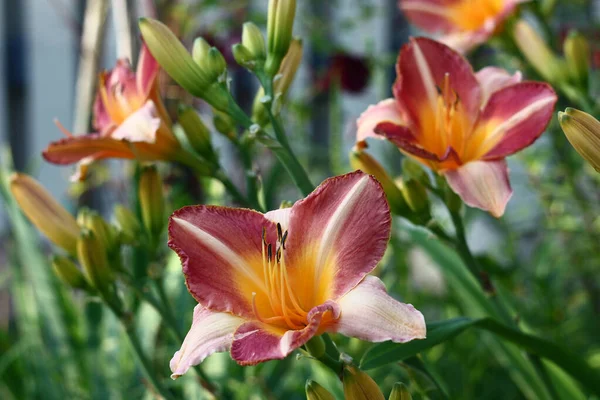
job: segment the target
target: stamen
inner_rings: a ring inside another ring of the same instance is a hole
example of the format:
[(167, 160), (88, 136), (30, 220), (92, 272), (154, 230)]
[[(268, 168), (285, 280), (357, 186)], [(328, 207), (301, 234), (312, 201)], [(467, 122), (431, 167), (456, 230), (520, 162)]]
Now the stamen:
[(288, 231), (286, 230), (283, 235), (281, 242), (281, 244), (284, 250), (285, 250), (285, 246), (288, 235)]
[(54, 119), (54, 122), (55, 124), (58, 128), (65, 136), (69, 138), (73, 138), (73, 135), (60, 123), (58, 119)]
[(277, 229), (278, 241), (281, 241), (282, 239), (282, 228), (280, 223), (277, 223)]

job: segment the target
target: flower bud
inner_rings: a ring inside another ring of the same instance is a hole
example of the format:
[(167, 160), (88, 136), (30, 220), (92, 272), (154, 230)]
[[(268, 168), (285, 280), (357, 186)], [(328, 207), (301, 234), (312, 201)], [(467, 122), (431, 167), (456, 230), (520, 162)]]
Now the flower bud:
[(587, 89), (587, 85), (591, 58), (590, 45), (584, 36), (576, 31), (572, 31), (564, 42), (564, 46), (563, 48), (569, 74), (573, 80), (579, 84), (583, 88)]
[(393, 388), (391, 393), (389, 397), (389, 400), (412, 400), (412, 397), (406, 386), (402, 383), (396, 383)]
[(227, 69), (227, 65), (224, 57), (221, 53), (216, 47), (212, 47), (209, 51), (204, 65), (206, 69), (208, 75), (215, 80), (219, 79), (220, 80), (224, 75)]
[(402, 193), (392, 178), (387, 173), (385, 170), (373, 157), (363, 150), (363, 146), (357, 144), (353, 148), (349, 156), (351, 165), (353, 169), (358, 169), (368, 174), (372, 175), (380, 182), (387, 197), (391, 208), (394, 214), (401, 215), (405, 215), (409, 210), (408, 204), (406, 202)]
[(242, 39), (241, 43), (250, 53), (253, 60), (260, 62), (264, 62), (266, 55), (266, 48), (264, 38), (260, 29), (258, 26), (251, 22), (247, 22), (243, 24)]
[(402, 161), (402, 175), (405, 180), (414, 180), (418, 182), (427, 187), (432, 184), (429, 176), (421, 164), (409, 157), (405, 157)]
[(344, 395), (346, 400), (384, 400), (384, 397), (380, 389), (370, 376), (364, 372), (353, 366), (349, 365), (344, 368), (343, 375), (343, 381)]
[(62, 256), (54, 256), (51, 262), (53, 270), (57, 276), (62, 282), (71, 287), (77, 289), (89, 289), (89, 286), (83, 274), (69, 258)]
[(196, 152), (207, 160), (212, 162), (216, 162), (217, 158), (212, 146), (210, 132), (194, 108), (187, 106), (180, 106), (178, 114), (178, 121), (181, 126), (190, 145)]
[(123, 242), (128, 244), (132, 244), (137, 242), (142, 231), (142, 230), (137, 218), (135, 216), (131, 211), (122, 205), (119, 204), (115, 206), (113, 211), (114, 217), (118, 225), (120, 237)]
[(101, 241), (90, 230), (84, 230), (80, 235), (77, 244), (77, 253), (78, 259), (83, 268), (88, 282), (94, 287), (101, 291), (105, 290), (113, 281), (113, 276), (108, 263), (106, 250), (102, 245)]
[(114, 254), (118, 249), (117, 237), (116, 233), (110, 225), (96, 212), (84, 208), (80, 210), (77, 219), (79, 226), (92, 232), (106, 250), (108, 254)]
[(529, 23), (522, 19), (515, 24), (514, 37), (515, 35), (515, 41), (521, 52), (529, 62), (543, 78), (551, 82), (557, 82), (561, 80), (564, 74), (562, 62), (555, 55), (543, 39)]
[(398, 184), (406, 202), (412, 211), (420, 215), (429, 216), (430, 204), (428, 194), (426, 188), (416, 180), (409, 179), (407, 180), (399, 180)]
[(592, 165), (596, 171), (600, 172), (600, 122), (591, 115), (573, 108), (568, 108), (563, 112), (559, 112), (558, 116), (560, 124), (568, 140), (578, 153), (588, 162)]
[(234, 139), (236, 136), (235, 127), (234, 123), (232, 119), (228, 114), (221, 112), (217, 110), (213, 110), (213, 123), (217, 131), (225, 136), (230, 139)]
[(203, 60), (206, 60), (211, 47), (209, 43), (202, 37), (199, 37), (194, 40), (192, 48), (192, 58), (197, 65), (204, 70), (203, 66)]
[(251, 71), (255, 70), (257, 66), (257, 63), (251, 52), (243, 44), (239, 43), (232, 46), (232, 50), (233, 56), (237, 63), (241, 66)]
[(146, 229), (153, 238), (158, 238), (161, 234), (166, 222), (165, 213), (164, 195), (161, 178), (156, 167), (152, 165), (143, 167), (140, 175), (139, 186), (139, 199), (143, 223)]
[(287, 53), (291, 42), (295, 14), (296, 4), (296, 0), (270, 0), (269, 3), (267, 27), (267, 42), (268, 52), (265, 67), (265, 71), (269, 76), (273, 77), (277, 72), (283, 59)]
[(311, 356), (317, 359), (321, 358), (325, 354), (326, 348), (325, 342), (322, 337), (320, 336), (315, 336), (308, 341), (305, 345), (307, 349)]
[(16, 202), (24, 213), (34, 226), (56, 245), (62, 248), (70, 254), (75, 254), (77, 239), (79, 235), (79, 228), (75, 219), (68, 211), (57, 202), (47, 190), (31, 177), (24, 174), (16, 173), (10, 177), (10, 190)]
[(322, 386), (316, 382), (311, 380), (307, 380), (305, 388), (307, 400), (335, 400), (334, 396)]

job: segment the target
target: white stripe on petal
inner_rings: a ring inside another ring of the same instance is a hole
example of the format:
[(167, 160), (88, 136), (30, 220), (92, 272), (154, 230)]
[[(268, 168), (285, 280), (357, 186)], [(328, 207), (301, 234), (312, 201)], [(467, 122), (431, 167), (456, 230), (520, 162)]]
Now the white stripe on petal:
[(426, 59), (418, 44), (417, 40), (413, 40), (411, 44), (413, 48), (415, 59), (424, 88), (432, 110), (435, 110), (437, 107), (437, 98), (438, 94), (433, 76)]

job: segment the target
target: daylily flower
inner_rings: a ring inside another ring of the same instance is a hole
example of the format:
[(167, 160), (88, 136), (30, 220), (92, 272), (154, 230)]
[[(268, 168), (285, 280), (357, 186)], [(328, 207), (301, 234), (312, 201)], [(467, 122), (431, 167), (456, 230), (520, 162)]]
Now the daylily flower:
[(399, 0), (399, 5), (406, 16), (412, 23), (427, 32), (437, 34), (441, 34), (440, 41), (461, 52), (465, 52), (486, 41), (499, 28), (502, 23), (514, 10), (517, 5), (528, 0)]
[(192, 326), (181, 347), (171, 361), (172, 378), (176, 378), (214, 352), (230, 350), (232, 358), (241, 365), (251, 365), (274, 359), (282, 359), (317, 335), (327, 332), (334, 332), (374, 342), (389, 340), (403, 342), (425, 337), (424, 317), (412, 305), (400, 303), (388, 295), (382, 282), (374, 276), (368, 276), (384, 254), (390, 234), (391, 221), (389, 208), (381, 187), (373, 177), (359, 171), (328, 179), (306, 198), (297, 202), (290, 208), (261, 213), (250, 210), (211, 206), (189, 206), (176, 211), (169, 221), (169, 245), (180, 257), (189, 291), (199, 303), (195, 308)]
[(467, 60), (447, 46), (426, 38), (415, 38), (401, 50), (397, 64), (397, 79), (393, 87), (394, 98), (388, 99), (368, 108), (358, 120), (357, 142), (363, 142), (369, 137), (386, 138), (399, 147), (401, 151), (446, 177), (448, 184), (468, 205), (486, 210), (496, 217), (501, 216), (512, 193), (505, 157), (530, 145), (541, 135), (551, 118), (557, 97), (551, 86), (541, 82), (521, 82), (521, 73), (509, 74), (500, 68), (488, 67), (474, 73)]
[(123, 59), (118, 61), (113, 71), (100, 73), (98, 91), (94, 106), (94, 115), (93, 126), (96, 131), (90, 134), (74, 136), (59, 125), (67, 138), (51, 143), (43, 153), (44, 159), (55, 164), (68, 164), (79, 163), (79, 171), (75, 178), (85, 178), (86, 167), (94, 161), (107, 158), (138, 159), (142, 161), (168, 160), (183, 161), (185, 155), (171, 130), (171, 122), (159, 94), (157, 78), (160, 68), (144, 44), (140, 54), (136, 73), (132, 69), (128, 60)]

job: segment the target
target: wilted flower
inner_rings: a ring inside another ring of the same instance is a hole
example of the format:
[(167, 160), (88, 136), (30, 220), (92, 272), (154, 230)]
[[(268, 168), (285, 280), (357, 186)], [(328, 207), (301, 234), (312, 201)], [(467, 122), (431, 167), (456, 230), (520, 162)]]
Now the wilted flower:
[(568, 108), (563, 112), (559, 112), (559, 122), (567, 138), (571, 144), (580, 155), (593, 166), (595, 170), (600, 172), (600, 122), (591, 115), (573, 108)]
[(514, 10), (517, 5), (528, 0), (405, 0), (399, 0), (399, 5), (409, 20), (420, 28), (428, 32), (441, 34), (440, 41), (461, 52), (465, 52), (487, 40), (499, 28), (502, 23)]
[(209, 206), (190, 206), (176, 211), (171, 218), (169, 228), (169, 246), (178, 253), (181, 259), (188, 289), (199, 303), (194, 310), (193, 324), (182, 345), (171, 361), (172, 378), (179, 376), (214, 352), (230, 350), (232, 358), (241, 365), (251, 365), (274, 359), (282, 359), (315, 336), (327, 332), (335, 332), (373, 342), (386, 341), (405, 342), (426, 336), (423, 315), (412, 306), (398, 302), (388, 295), (382, 282), (374, 276), (368, 276), (383, 255), (389, 238), (391, 222), (389, 208), (380, 185), (372, 177), (360, 171), (327, 180), (311, 194), (291, 207), (262, 214), (251, 210)]
[(74, 178), (85, 179), (86, 167), (94, 161), (107, 158), (137, 159), (142, 161), (169, 160), (186, 162), (185, 155), (171, 130), (171, 122), (160, 98), (157, 81), (159, 67), (144, 44), (141, 51), (136, 72), (132, 70), (128, 60), (119, 60), (114, 70), (100, 74), (98, 91), (94, 106), (94, 117), (93, 126), (96, 133), (74, 136), (63, 128), (67, 138), (51, 143), (43, 153), (44, 158), (51, 163), (60, 164), (70, 164), (79, 162), (79, 172)]
[(557, 97), (549, 85), (539, 82), (522, 82), (519, 72), (512, 76), (502, 69), (491, 67), (485, 68), (475, 74), (467, 60), (449, 47), (429, 39), (416, 38), (401, 49), (397, 65), (398, 76), (393, 88), (394, 98), (385, 100), (367, 109), (358, 120), (357, 142), (365, 141), (369, 137), (386, 138), (399, 147), (401, 151), (446, 177), (448, 184), (468, 205), (486, 210), (496, 217), (501, 216), (512, 193), (505, 157), (530, 145), (541, 135), (551, 118)]

